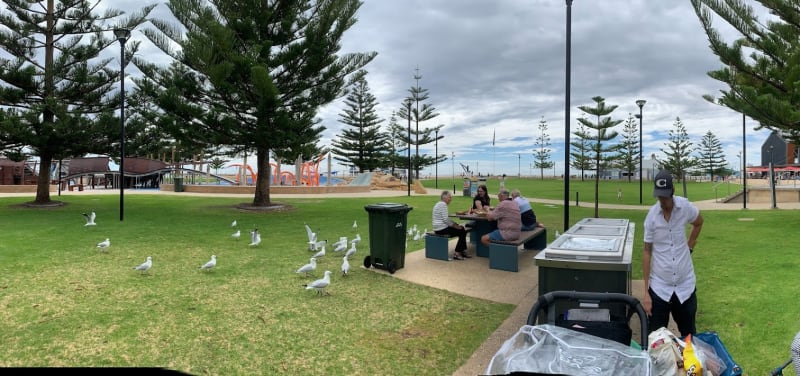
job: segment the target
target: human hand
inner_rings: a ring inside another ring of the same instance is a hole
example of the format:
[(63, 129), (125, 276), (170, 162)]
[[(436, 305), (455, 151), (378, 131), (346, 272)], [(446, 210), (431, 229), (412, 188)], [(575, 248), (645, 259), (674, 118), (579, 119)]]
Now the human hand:
[(646, 316), (650, 316), (653, 314), (651, 313), (652, 307), (652, 301), (648, 291), (646, 291), (645, 294), (642, 304), (644, 310), (646, 314)]

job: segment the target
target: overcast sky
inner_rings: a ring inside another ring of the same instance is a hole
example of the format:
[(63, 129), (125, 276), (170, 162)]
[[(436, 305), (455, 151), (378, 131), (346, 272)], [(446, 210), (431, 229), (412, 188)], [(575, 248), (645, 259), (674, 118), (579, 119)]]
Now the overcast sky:
[[(414, 74), (422, 75), (419, 86), (428, 90), (430, 104), (440, 116), (420, 124), (420, 128), (444, 125), (438, 147), (439, 154), (455, 155), (455, 165), (450, 160), (439, 165), (439, 175), (450, 175), (453, 168), (460, 174), (459, 162), (482, 174), (529, 174), (540, 119), (547, 121), (556, 175), (563, 173), (565, 124), (566, 7), (565, 0), (365, 0), (358, 14), (358, 21), (345, 35), (342, 52), (376, 51), (379, 55), (366, 67), (369, 86), (379, 102), (378, 111), (385, 124), (415, 84)], [(576, 107), (593, 104), (592, 97), (603, 96), (607, 105), (619, 106), (610, 116), (623, 120), (640, 112), (634, 101), (647, 100), (643, 109), (644, 159), (654, 153), (661, 158), (676, 117), (680, 117), (695, 146), (709, 130), (720, 140), (731, 168), (739, 165), (738, 153), (742, 150), (742, 115), (703, 100), (702, 94), (716, 95), (726, 86), (708, 77), (707, 72), (721, 67), (717, 57), (710, 52), (706, 36), (688, 1), (618, 0), (597, 1), (575, 0), (572, 6), (570, 133), (577, 129), (577, 118), (584, 114)], [(319, 115), (327, 129), (321, 142), (326, 145), (341, 133), (343, 125), (337, 121), (344, 102), (339, 100), (322, 109)], [(758, 124), (747, 118), (747, 165), (760, 165), (760, 147), (769, 132), (753, 130)], [(434, 143), (419, 152), (434, 154)], [(156, 54), (155, 50), (142, 45), (144, 54)], [(728, 33), (728, 42), (737, 35)]]

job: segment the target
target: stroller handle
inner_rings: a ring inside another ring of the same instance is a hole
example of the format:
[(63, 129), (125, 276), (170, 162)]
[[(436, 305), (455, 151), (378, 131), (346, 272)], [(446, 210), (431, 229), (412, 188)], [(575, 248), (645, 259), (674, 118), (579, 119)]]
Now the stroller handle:
[[(558, 300), (587, 301), (601, 303), (625, 303), (629, 307), (635, 310), (640, 319), (641, 327), (641, 340), (640, 344), (645, 350), (649, 347), (648, 340), (649, 332), (647, 318), (643, 307), (638, 299), (630, 295), (619, 293), (605, 293), (591, 292), (569, 291), (552, 291), (538, 297), (528, 316), (527, 321), (527, 325), (535, 325), (540, 310), (548, 307), (554, 311), (554, 302)], [(555, 315), (548, 314), (548, 323), (555, 323)]]

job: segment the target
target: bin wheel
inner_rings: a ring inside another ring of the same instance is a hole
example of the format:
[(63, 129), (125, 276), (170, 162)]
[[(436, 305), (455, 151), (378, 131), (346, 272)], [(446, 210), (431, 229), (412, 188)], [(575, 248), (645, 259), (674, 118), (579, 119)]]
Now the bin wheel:
[(363, 263), (364, 267), (368, 269), (369, 268), (371, 267), (371, 260), (370, 256), (366, 256)]
[(390, 274), (394, 274), (395, 273), (397, 269), (396, 264), (394, 261), (390, 261), (387, 267), (387, 269)]

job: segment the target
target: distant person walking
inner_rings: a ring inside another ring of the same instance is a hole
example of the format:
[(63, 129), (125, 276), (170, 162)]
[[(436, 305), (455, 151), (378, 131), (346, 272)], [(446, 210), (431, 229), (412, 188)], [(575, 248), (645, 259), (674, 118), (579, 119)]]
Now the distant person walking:
[(622, 198), (622, 192), (621, 188), (618, 188), (617, 194), (617, 198), (618, 202), (621, 202)]

